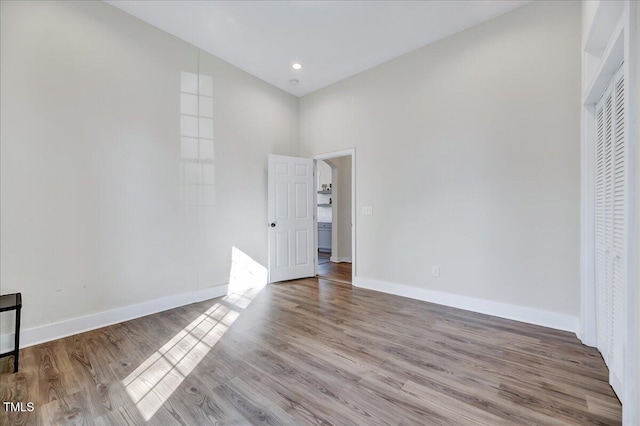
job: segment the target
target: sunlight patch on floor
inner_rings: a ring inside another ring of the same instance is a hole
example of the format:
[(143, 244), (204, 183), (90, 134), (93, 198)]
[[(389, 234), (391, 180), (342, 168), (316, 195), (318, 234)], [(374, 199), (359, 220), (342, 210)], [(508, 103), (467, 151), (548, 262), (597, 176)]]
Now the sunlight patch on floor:
[(246, 309), (267, 282), (266, 268), (233, 246), (229, 293), (183, 329), (139, 366), (122, 381), (130, 398), (146, 421), (150, 420), (184, 380), (211, 350), (240, 315), (240, 311)]

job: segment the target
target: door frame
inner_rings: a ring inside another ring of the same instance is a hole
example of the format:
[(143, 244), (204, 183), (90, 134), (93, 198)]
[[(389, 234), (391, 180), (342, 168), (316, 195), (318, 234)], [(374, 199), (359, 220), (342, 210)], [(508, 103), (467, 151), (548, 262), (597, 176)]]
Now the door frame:
[[(356, 236), (357, 227), (356, 220), (356, 148), (350, 148), (344, 150), (318, 154), (313, 156), (314, 162), (314, 178), (317, 171), (317, 160), (329, 160), (340, 157), (351, 156), (351, 234), (352, 250), (351, 254), (352, 266), (352, 273), (351, 282), (353, 286), (355, 284), (357, 251)], [(317, 254), (318, 250), (317, 231), (317, 227), (318, 219), (316, 206), (316, 213), (314, 216), (314, 223), (316, 230), (314, 234), (316, 259), (315, 266), (315, 273), (318, 273), (318, 259)], [(314, 191), (314, 205), (317, 206), (317, 191)]]

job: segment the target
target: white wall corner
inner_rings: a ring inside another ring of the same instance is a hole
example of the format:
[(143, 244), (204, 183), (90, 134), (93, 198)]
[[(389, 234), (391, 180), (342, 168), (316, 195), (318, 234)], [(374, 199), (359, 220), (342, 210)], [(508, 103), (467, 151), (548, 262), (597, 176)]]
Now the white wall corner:
[[(199, 290), (178, 294), (98, 313), (22, 330), (20, 332), (20, 347), (24, 348), (107, 326), (182, 306), (224, 296), (228, 291), (227, 284)], [(0, 351), (4, 353), (13, 349), (14, 333), (0, 335)]]
[(442, 292), (411, 286), (355, 276), (354, 285), (358, 287), (443, 305), (527, 323), (577, 333), (579, 321), (575, 316), (516, 305)]

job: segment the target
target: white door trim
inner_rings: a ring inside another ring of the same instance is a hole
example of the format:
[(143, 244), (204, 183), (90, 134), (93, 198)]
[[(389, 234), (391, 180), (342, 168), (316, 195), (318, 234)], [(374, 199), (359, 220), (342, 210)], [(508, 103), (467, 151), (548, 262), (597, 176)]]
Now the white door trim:
[[(352, 252), (351, 256), (352, 262), (352, 284), (355, 283), (357, 258), (356, 252), (357, 254), (356, 233), (357, 230), (356, 215), (356, 149), (354, 148), (344, 150), (331, 152), (328, 153), (318, 154), (312, 157), (315, 160), (329, 160), (333, 158), (348, 156), (351, 156), (351, 221), (352, 225), (351, 229), (352, 237)], [(314, 204), (317, 205), (317, 192), (316, 190)], [(315, 226), (317, 230), (317, 213), (315, 216)], [(315, 249), (317, 254), (317, 234), (316, 237), (316, 242)], [(317, 260), (316, 262), (316, 275), (317, 273)]]

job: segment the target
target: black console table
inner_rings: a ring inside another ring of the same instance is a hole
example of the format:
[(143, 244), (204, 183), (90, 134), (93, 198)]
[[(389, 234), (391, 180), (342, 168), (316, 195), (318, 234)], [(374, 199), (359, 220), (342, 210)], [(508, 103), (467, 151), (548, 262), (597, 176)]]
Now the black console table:
[(0, 312), (16, 310), (15, 319), (15, 325), (14, 346), (14, 350), (1, 354), (0, 353), (0, 358), (13, 355), (14, 357), (14, 373), (18, 372), (19, 356), (19, 345), (20, 325), (22, 301), (21, 293), (13, 293), (15, 294), (0, 295)]

